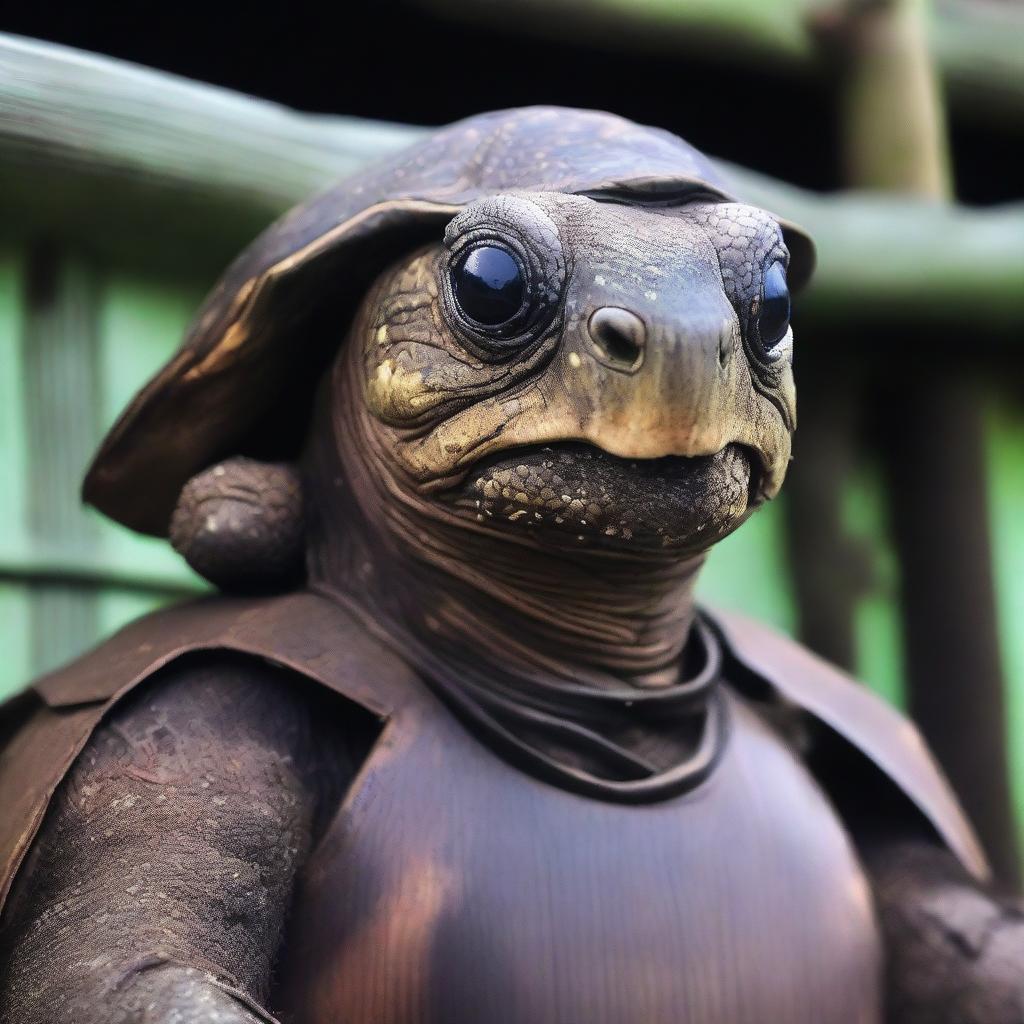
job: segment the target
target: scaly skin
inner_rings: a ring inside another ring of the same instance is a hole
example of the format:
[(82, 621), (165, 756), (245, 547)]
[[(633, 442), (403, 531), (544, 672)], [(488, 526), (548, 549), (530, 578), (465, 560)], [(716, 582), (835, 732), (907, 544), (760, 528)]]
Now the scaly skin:
[[(792, 335), (788, 333), (767, 359), (752, 358), (745, 327), (760, 291), (766, 259), (786, 257), (778, 224), (753, 206), (696, 204), (662, 210), (629, 207), (559, 194), (497, 196), (468, 206), (448, 227), (445, 246), (430, 246), (396, 263), (371, 288), (336, 363), (307, 465), (315, 502), (311, 572), (329, 582), (359, 579), (360, 594), (397, 618), (432, 643), (444, 641), (460, 664), (490, 665), (501, 651), (504, 673), (554, 676), (604, 688), (620, 683), (649, 687), (673, 683), (693, 613), (692, 586), (705, 552), (777, 490), (788, 462), (795, 405), (791, 365)], [(562, 296), (545, 327), (530, 334), (510, 352), (494, 352), (459, 324), (446, 274), (460, 247), (481, 237), (511, 239), (535, 258), (546, 285)], [(639, 366), (609, 365), (587, 327), (596, 309), (628, 307), (646, 325)], [(409, 583), (398, 596), (383, 582), (397, 575)], [(732, 275), (725, 284), (723, 253)]]

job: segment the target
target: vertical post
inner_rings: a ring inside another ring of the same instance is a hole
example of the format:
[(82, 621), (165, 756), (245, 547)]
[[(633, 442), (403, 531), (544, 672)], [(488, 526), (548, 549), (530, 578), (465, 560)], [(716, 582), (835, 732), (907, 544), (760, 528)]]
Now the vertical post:
[[(93, 272), (79, 261), (68, 259), (51, 243), (39, 243), (28, 250), (23, 347), (24, 382), (29, 482), (28, 536), (39, 551), (88, 549), (98, 541), (94, 522), (81, 513), (78, 484), (95, 440), (97, 407), (96, 354), (97, 283)], [(94, 641), (98, 632), (96, 598), (93, 589), (80, 583), (35, 583), (31, 589), (32, 671), (37, 675), (84, 651)]]
[[(910, 709), (945, 768), (978, 829), (999, 878), (1016, 885), (1020, 877), (1009, 785), (1005, 730), (1005, 700), (999, 653), (984, 470), (982, 411), (971, 381), (965, 379), (953, 346), (934, 336), (914, 360), (900, 358), (899, 338), (878, 350), (887, 356), (879, 394), (894, 538), (900, 556)], [(846, 0), (836, 35), (844, 50), (843, 128), (845, 177), (851, 187), (901, 192), (946, 202), (953, 194), (944, 113), (935, 71), (926, 41), (926, 0)]]
[(926, 36), (926, 0), (847, 0), (840, 38), (845, 50), (845, 77), (841, 100), (843, 169), (848, 186), (917, 195), (941, 201), (951, 198), (952, 186), (944, 110)]
[(798, 635), (804, 643), (831, 662), (856, 672), (855, 608), (870, 580), (870, 556), (849, 533), (843, 520), (844, 491), (856, 457), (857, 412), (865, 387), (863, 367), (853, 360), (839, 357), (836, 345), (815, 353), (813, 342), (800, 350), (798, 371), (800, 428), (794, 437), (793, 461), (787, 474), (785, 501), (788, 551), (797, 609)]

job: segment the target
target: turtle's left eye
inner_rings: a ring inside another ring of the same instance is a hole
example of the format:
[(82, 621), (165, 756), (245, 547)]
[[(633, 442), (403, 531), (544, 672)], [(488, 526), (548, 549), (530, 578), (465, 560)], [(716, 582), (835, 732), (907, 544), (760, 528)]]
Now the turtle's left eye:
[(762, 347), (767, 354), (782, 340), (788, 329), (790, 317), (790, 296), (786, 278), (785, 267), (781, 261), (775, 260), (764, 274), (762, 292), (757, 314), (757, 322), (758, 336)]
[(463, 314), (469, 321), (486, 328), (497, 328), (513, 319), (522, 308), (526, 292), (526, 279), (519, 260), (505, 247), (494, 244), (483, 244), (472, 248), (460, 255), (451, 268), (452, 292)]

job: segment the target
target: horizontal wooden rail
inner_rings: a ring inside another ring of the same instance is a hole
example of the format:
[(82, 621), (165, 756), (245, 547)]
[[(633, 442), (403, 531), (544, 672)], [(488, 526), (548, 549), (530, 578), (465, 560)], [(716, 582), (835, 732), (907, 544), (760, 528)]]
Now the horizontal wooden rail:
[[(420, 5), (455, 19), (550, 36), (589, 40), (595, 44), (708, 59), (709, 51), (724, 68), (755, 60), (781, 73), (831, 78), (833, 70), (818, 43), (841, 19), (841, 0), (491, 0), (487, 4), (468, 0), (419, 0)], [(945, 90), (959, 116), (975, 122), (995, 123), (1019, 135), (1024, 125), (1024, 9), (1018, 4), (996, 0), (938, 0), (927, 24), (928, 37)]]
[(124, 256), (165, 273), (176, 268), (186, 276), (211, 275), (279, 213), (331, 181), (417, 138), (415, 129), (352, 119), (301, 114), (267, 102), (120, 61), (23, 38), (0, 35), (0, 185), (11, 227), (75, 238), (92, 250)]
[[(274, 104), (110, 59), (11, 36), (0, 36), (0, 189), (5, 198), (5, 231), (55, 235), (102, 257), (168, 275), (209, 279), (274, 216), (337, 178), (416, 139), (424, 129), (294, 112)], [(984, 309), (987, 329), (1017, 334), (1024, 312), (1024, 204), (978, 209), (858, 194), (819, 195), (731, 166), (738, 193), (806, 225), (820, 245), (820, 270), (802, 306), (811, 323), (884, 315), (920, 322), (976, 322), (975, 311)]]

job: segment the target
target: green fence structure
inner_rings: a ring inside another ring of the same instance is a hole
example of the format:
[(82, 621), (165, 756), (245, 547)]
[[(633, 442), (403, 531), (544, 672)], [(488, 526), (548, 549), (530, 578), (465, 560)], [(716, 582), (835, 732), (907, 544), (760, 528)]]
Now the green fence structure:
[[(277, 214), (327, 183), (416, 137), (420, 129), (337, 117), (313, 116), (104, 58), (13, 37), (0, 39), (0, 333), (0, 696), (82, 651), (117, 626), (154, 606), (202, 591), (203, 583), (161, 542), (133, 535), (80, 506), (77, 489), (91, 452), (132, 393), (176, 347), (187, 322), (223, 265)], [(791, 489), (713, 553), (701, 588), (705, 601), (738, 608), (814, 642), (898, 704), (907, 698), (905, 551), (892, 513), (894, 481), (873, 441), (862, 435), (864, 363), (879, 355), (868, 346), (835, 369), (821, 353), (807, 360), (811, 390), (802, 383), (802, 425), (809, 433)], [(1024, 205), (976, 210), (915, 199), (856, 193), (821, 196), (730, 167), (745, 196), (806, 225), (819, 242), (820, 271), (797, 311), (797, 339), (828, 337), (869, 308), (874, 318), (942, 327), (969, 321), (965, 311), (982, 309), (996, 350), (1010, 352), (1019, 375), (1024, 307)], [(988, 376), (979, 353), (984, 495), (998, 631), (998, 675), (1009, 708), (1004, 720), (1019, 821), (1024, 822), (1024, 398), (1004, 371)], [(984, 796), (953, 774), (973, 813), (985, 818)], [(830, 645), (827, 621), (842, 623), (840, 640)]]

